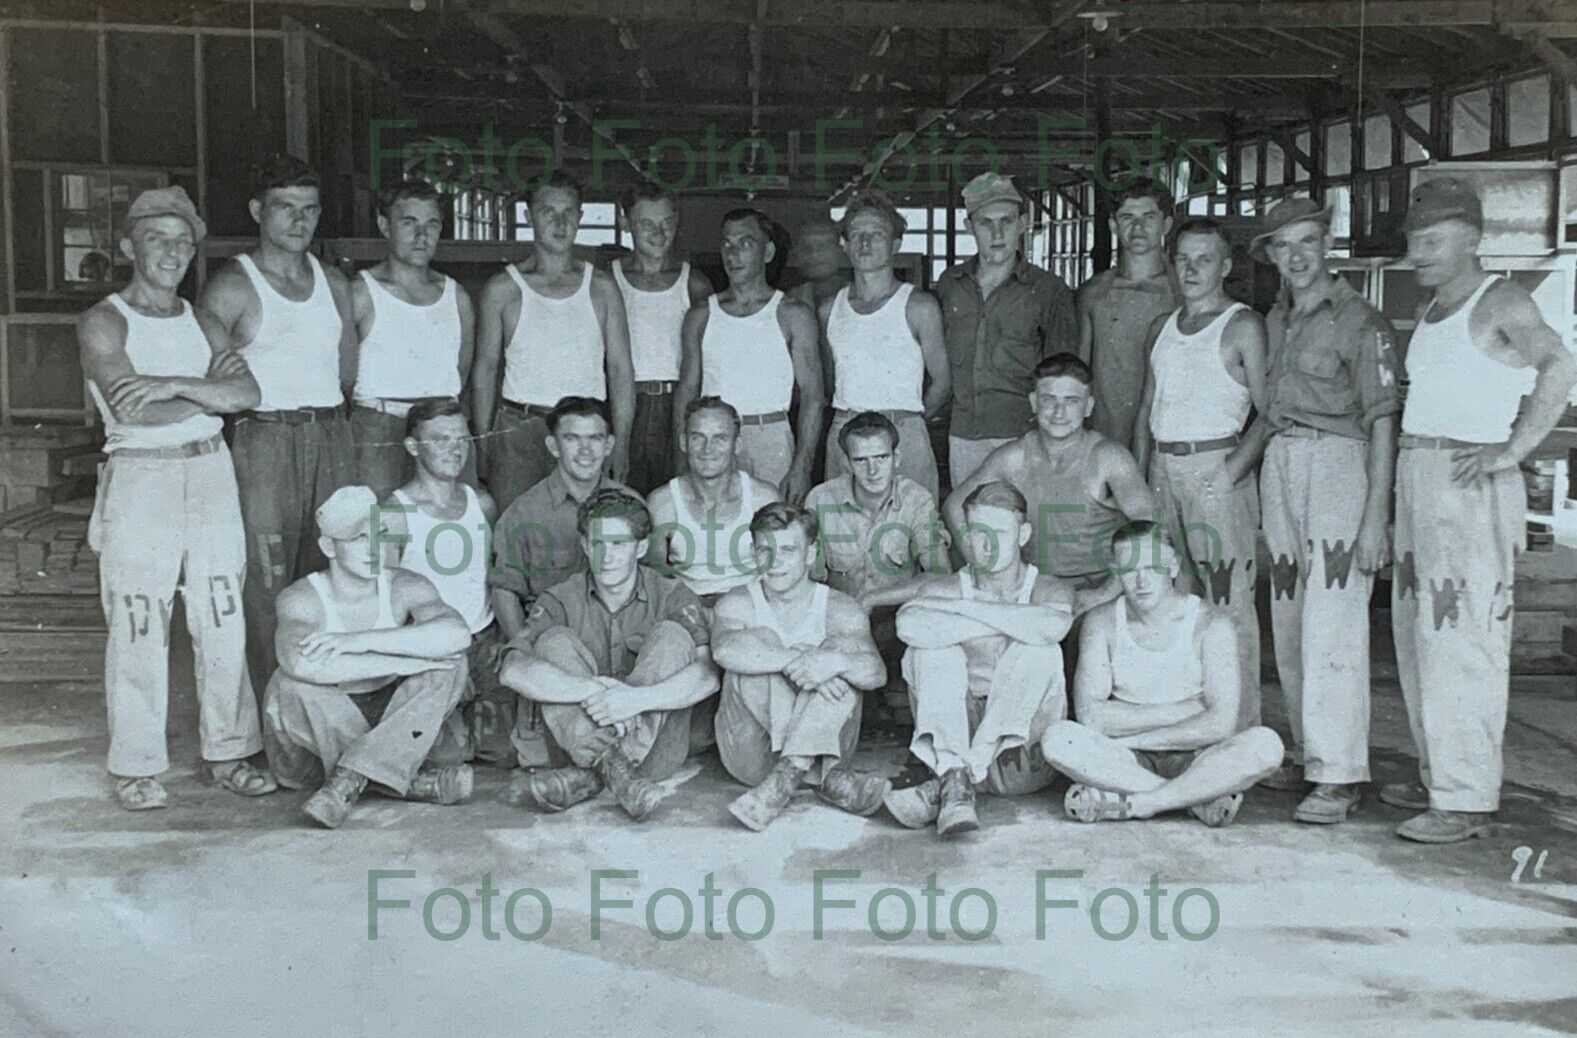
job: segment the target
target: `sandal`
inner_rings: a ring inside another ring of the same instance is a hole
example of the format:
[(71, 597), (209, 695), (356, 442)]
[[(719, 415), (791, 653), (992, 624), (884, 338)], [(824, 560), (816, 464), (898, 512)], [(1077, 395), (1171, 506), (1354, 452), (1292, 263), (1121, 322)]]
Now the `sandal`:
[(162, 784), (152, 777), (119, 778), (116, 787), (116, 796), (120, 806), (129, 811), (142, 811), (166, 808), (168, 800), (168, 795)]
[(1235, 818), (1244, 800), (1244, 793), (1237, 792), (1212, 799), (1206, 802), (1189, 807), (1188, 812), (1208, 827), (1217, 828), (1229, 825)]
[(1125, 820), (1131, 817), (1131, 807), (1127, 794), (1076, 783), (1070, 787), (1066, 795), (1064, 805), (1067, 816), (1086, 823), (1108, 820)]
[(259, 769), (244, 759), (221, 762), (208, 762), (207, 767), (208, 777), (213, 784), (241, 796), (257, 797), (269, 794), (278, 789), (278, 783), (266, 769)]

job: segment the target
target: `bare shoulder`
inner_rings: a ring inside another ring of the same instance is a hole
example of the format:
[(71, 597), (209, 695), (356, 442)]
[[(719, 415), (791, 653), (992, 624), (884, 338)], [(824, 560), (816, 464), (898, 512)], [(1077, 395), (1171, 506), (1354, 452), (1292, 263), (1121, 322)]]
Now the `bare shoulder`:
[(1114, 599), (1095, 607), (1084, 614), (1081, 623), (1085, 635), (1096, 634), (1104, 635), (1111, 630), (1115, 619), (1117, 604), (1120, 599)]
[(332, 290), (345, 291), (349, 289), (350, 284), (349, 280), (335, 264), (319, 260), (319, 266), (322, 271), (326, 281)]
[(713, 293), (714, 289), (709, 279), (699, 270), (692, 266), (689, 271), (688, 288), (693, 303), (702, 302)]
[(660, 513), (666, 516), (674, 512), (672, 486), (668, 483), (664, 483), (653, 489), (647, 496), (647, 506), (649, 511), (655, 515)]
[(617, 284), (611, 272), (592, 264), (591, 287), (593, 292), (605, 295), (611, 293), (618, 294)]
[(494, 521), (499, 514), (496, 501), (490, 492), (486, 489), (472, 488), (484, 517), (487, 521)]
[(747, 585), (732, 589), (724, 593), (715, 603), (713, 613), (714, 625), (732, 629), (739, 629), (751, 626), (753, 609)]
[(1132, 454), (1127, 448), (1113, 440), (1103, 436), (1096, 446), (1093, 453), (1097, 464), (1103, 471), (1111, 472), (1132, 470), (1137, 472), (1137, 463)]
[(955, 574), (933, 574), (925, 577), (914, 597), (911, 601), (928, 598), (933, 599), (955, 599), (961, 597), (959, 577)]
[(841, 626), (862, 625), (868, 622), (867, 614), (851, 596), (828, 585), (827, 598), (827, 608), (829, 621), (836, 622)]
[(207, 274), (201, 296), (201, 304), (206, 308), (211, 308), (216, 304), (227, 304), (244, 303), (254, 294), (250, 279), (242, 267), (238, 258), (232, 257), (219, 264)]
[(803, 323), (815, 321), (815, 314), (810, 305), (786, 294), (779, 306), (779, 322)]
[(482, 291), (482, 306), (501, 306), (508, 302), (519, 298), (519, 290), (506, 270), (501, 270), (489, 278)]
[(321, 624), (324, 618), (321, 600), (307, 578), (302, 578), (289, 586), (279, 594), (276, 600), (276, 614), (281, 621), (290, 621), (301, 623)]
[(1067, 607), (1071, 610), (1075, 602), (1075, 590), (1069, 582), (1063, 579), (1049, 574), (1042, 573), (1037, 575), (1030, 597), (1033, 604), (1063, 606)]
[(439, 597), (436, 588), (425, 576), (403, 568), (391, 568), (391, 595), (395, 602), (410, 605), (427, 602)]
[(940, 303), (936, 296), (930, 292), (917, 287), (909, 295), (906, 305), (906, 315), (916, 318), (930, 316), (940, 317), (941, 313)]
[(118, 341), (123, 343), (127, 326), (125, 318), (107, 296), (78, 315), (76, 322), (79, 337), (83, 344), (92, 347), (102, 347)]
[(1230, 616), (1225, 609), (1213, 603), (1201, 600), (1200, 606), (1201, 632), (1206, 641), (1218, 641), (1222, 639), (1236, 639), (1236, 629)]
[(780, 500), (780, 496), (776, 486), (758, 479), (748, 473), (741, 472), (745, 479), (749, 481), (753, 501), (757, 503), (757, 508)]

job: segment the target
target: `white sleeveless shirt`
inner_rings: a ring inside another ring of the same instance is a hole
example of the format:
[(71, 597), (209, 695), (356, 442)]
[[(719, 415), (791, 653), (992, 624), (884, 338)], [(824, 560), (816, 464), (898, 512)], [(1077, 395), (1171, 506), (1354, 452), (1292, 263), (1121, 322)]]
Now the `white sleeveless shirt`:
[(757, 498), (768, 496), (753, 489), (754, 479), (741, 470), (739, 474), (741, 504), (738, 514), (726, 523), (709, 513), (705, 526), (691, 511), (682, 492), (683, 477), (672, 478), (667, 485), (674, 501), (677, 528), (669, 540), (667, 562), (677, 576), (698, 596), (716, 595), (751, 582), (758, 576), (749, 526), (754, 516)]
[(442, 292), (437, 302), (424, 306), (411, 304), (390, 292), (367, 270), (360, 273), (367, 287), (373, 310), (373, 326), (360, 345), (358, 371), (353, 396), (358, 403), (431, 397), (459, 397), (461, 388), (458, 368), (462, 333), (458, 294), (454, 280), (445, 276)]
[(882, 410), (923, 411), (924, 362), (920, 346), (907, 321), (907, 304), (914, 286), (901, 282), (895, 293), (872, 314), (859, 314), (849, 303), (849, 287), (840, 288), (831, 307), (826, 334), (834, 365), (835, 390), (833, 408), (849, 411)]
[[(324, 633), (350, 633), (350, 629), (344, 624), (326, 586), (327, 575), (324, 570), (308, 574), (307, 579), (317, 595), (323, 609), (325, 620)], [(376, 576), (376, 589), (378, 600), (378, 613), (373, 625), (359, 630), (387, 630), (401, 626), (394, 621), (392, 602), (392, 580), (389, 570), (383, 569)]]
[(666, 289), (656, 291), (641, 289), (630, 283), (623, 273), (621, 261), (612, 262), (612, 271), (624, 303), (628, 325), (635, 381), (676, 381), (679, 375), (682, 321), (691, 304), (689, 291), (690, 265), (684, 261), (673, 285)]
[(784, 622), (766, 599), (760, 582), (751, 582), (747, 586), (754, 608), (756, 624), (775, 632), (785, 647), (791, 649), (808, 649), (818, 647), (825, 641), (827, 606), (829, 586), (816, 582), (810, 607), (802, 614)]
[(583, 281), (575, 293), (563, 299), (548, 298), (533, 289), (512, 263), (504, 268), (521, 292), (520, 315), (504, 354), (503, 397), (511, 402), (552, 408), (562, 397), (572, 395), (607, 400), (603, 333), (591, 298), (592, 264), (585, 263)]
[(313, 291), (308, 299), (299, 302), (286, 299), (271, 286), (248, 254), (236, 257), (260, 300), (261, 320), (252, 341), (239, 349), (260, 389), (260, 401), (256, 409), (263, 411), (315, 407), (334, 407), (343, 403), (339, 364), (342, 321), (323, 270), (316, 256), (306, 256), (314, 275)]
[(1126, 597), (1116, 599), (1113, 635), (1109, 648), (1114, 697), (1126, 703), (1151, 705), (1180, 703), (1203, 694), (1203, 669), (1200, 643), (1202, 611), (1202, 599), (1189, 594), (1186, 601), (1184, 619), (1169, 645), (1158, 649), (1149, 649), (1139, 645), (1132, 635)]
[(1233, 378), (1220, 359), (1223, 334), (1234, 315), (1247, 307), (1235, 301), (1199, 331), (1187, 335), (1178, 328), (1182, 309), (1173, 312), (1157, 337), (1150, 360), (1154, 374), (1155, 392), (1150, 418), (1150, 431), (1157, 442), (1199, 441), (1226, 438), (1241, 432), (1253, 404), (1248, 388)]
[(1406, 352), (1405, 363), (1409, 381), (1402, 418), (1402, 432), (1413, 435), (1451, 438), (1471, 443), (1496, 444), (1508, 441), (1521, 399), (1534, 385), (1534, 369), (1510, 367), (1488, 356), (1471, 338), (1470, 316), (1481, 298), (1498, 276), (1486, 277), (1470, 297), (1451, 315), (1439, 321), (1418, 320)]
[(423, 576), (433, 584), (443, 601), (461, 615), (473, 635), (484, 630), (495, 620), (487, 583), (489, 556), (485, 546), (488, 527), (478, 496), (472, 488), (463, 485), (467, 501), (465, 513), (456, 520), (437, 519), (427, 515), (401, 488), (392, 494), (403, 507), (409, 539), (402, 550), (400, 567)]
[[(172, 317), (153, 317), (141, 314), (123, 300), (118, 292), (108, 297), (126, 323), (125, 350), (134, 372), (139, 375), (173, 377), (204, 377), (212, 357), (211, 347), (189, 304), (181, 299), (182, 313)], [(194, 415), (168, 425), (146, 426), (122, 424), (115, 419), (97, 385), (89, 380), (90, 393), (105, 423), (107, 454), (122, 449), (152, 449), (176, 446), (208, 439), (220, 432), (223, 420), (211, 414)]]
[(794, 371), (787, 340), (778, 321), (778, 309), (785, 296), (777, 290), (758, 312), (746, 317), (735, 317), (723, 311), (717, 295), (710, 297), (708, 320), (702, 339), (702, 396), (720, 396), (742, 415), (756, 415), (789, 410), (794, 386)]

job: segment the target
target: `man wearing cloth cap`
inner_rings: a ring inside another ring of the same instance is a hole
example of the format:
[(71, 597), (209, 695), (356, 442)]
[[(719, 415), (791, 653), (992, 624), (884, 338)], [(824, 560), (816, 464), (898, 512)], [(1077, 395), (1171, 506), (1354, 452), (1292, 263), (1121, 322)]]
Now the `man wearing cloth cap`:
[(1027, 204), (1010, 179), (988, 171), (973, 179), (962, 191), (968, 226), (976, 240), (977, 254), (945, 271), (934, 288), (942, 306), (944, 340), (951, 368), (953, 403), (949, 443), (949, 480), (955, 488), (964, 482), (992, 451), (1023, 434), (1031, 423), (1029, 395), (1033, 387), (1032, 372), (1037, 362), (1053, 354), (1078, 349), (1078, 325), (1073, 294), (1062, 280), (1022, 258), (1019, 249), (1029, 225)]
[(176, 294), (206, 228), (183, 188), (171, 187), (143, 192), (132, 202), (120, 248), (133, 264), (132, 282), (82, 314), (77, 324), (83, 368), (106, 427), (108, 457), (89, 529), (89, 542), (100, 555), (101, 596), (109, 634), (104, 656), (110, 742), (108, 765), (120, 804), (131, 811), (165, 807), (168, 795), (155, 777), (169, 766), (165, 736), (168, 699), (168, 617), (179, 584), (195, 649), (201, 751), (209, 777), (226, 789), (252, 797), (278, 788), (272, 778), (245, 760), (262, 749), (254, 692), (245, 667), (245, 633), (239, 602), (245, 566), (245, 545), (234, 473), (217, 415), (256, 405), (258, 385), (223, 333)]
[(323, 782), (302, 808), (315, 823), (331, 829), (342, 824), (370, 781), (404, 799), (450, 804), (469, 798), (473, 782), (470, 765), (422, 768), (442, 731), (456, 731), (444, 723), (463, 697), (467, 674), (465, 653), (472, 637), (466, 623), (424, 576), (383, 563), (390, 541), (387, 521), (371, 488), (355, 485), (337, 490), (316, 512), (320, 546), (330, 566), (293, 584), (278, 597), (277, 665), (265, 695), (264, 730), (269, 761), (282, 784), (292, 789)]
[(1487, 833), (1489, 816), (1498, 808), (1509, 681), (1514, 551), (1522, 537), (1526, 496), (1518, 465), (1556, 425), (1577, 379), (1577, 361), (1542, 317), (1526, 289), (1509, 279), (1485, 274), (1476, 252), (1484, 223), (1479, 199), (1466, 181), (1444, 176), (1424, 181), (1413, 191), (1403, 225), (1418, 283), (1434, 292), (1418, 319), (1405, 359), (1409, 381), (1397, 466), (1396, 557), (1392, 617), (1401, 684), (1419, 757), (1422, 785), (1388, 784), (1380, 795), (1389, 804), (1423, 810), (1396, 830), (1404, 839), (1447, 844)]
[[(1389, 323), (1325, 264), (1331, 246), (1330, 211), (1305, 198), (1290, 198), (1273, 207), (1249, 251), (1258, 259), (1274, 261), (1283, 282), (1282, 296), (1267, 318), (1268, 355), (1267, 406), (1248, 432), (1249, 451), (1265, 450), (1261, 481), (1262, 519), (1271, 561), (1272, 625), (1275, 653), (1295, 747), (1302, 752), (1303, 779), (1316, 785), (1295, 810), (1294, 819), (1319, 825), (1342, 822), (1358, 804), (1363, 783), (1369, 780), (1368, 743), (1370, 696), (1368, 603), (1374, 573), (1389, 560), (1388, 523), (1399, 391), (1399, 367)], [(1264, 783), (1274, 788), (1300, 788), (1296, 766), (1288, 766)]]

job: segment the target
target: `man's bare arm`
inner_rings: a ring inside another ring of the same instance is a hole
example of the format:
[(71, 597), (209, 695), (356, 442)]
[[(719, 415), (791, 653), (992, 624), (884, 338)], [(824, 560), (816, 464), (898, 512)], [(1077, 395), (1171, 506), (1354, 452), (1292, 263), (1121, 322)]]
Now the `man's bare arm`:
[(719, 667), (726, 671), (744, 674), (779, 674), (802, 653), (784, 647), (772, 632), (754, 626), (754, 618), (748, 595), (742, 589), (725, 593), (714, 608), (712, 635), (712, 654)]
[(519, 292), (506, 272), (492, 277), (484, 288), (478, 312), (470, 377), (471, 400), (474, 432), (480, 436), (491, 429), (499, 386), (499, 371), (504, 343), (505, 310), (509, 303), (519, 297)]
[(797, 504), (809, 490), (812, 468), (820, 447), (826, 401), (823, 386), (822, 369), (815, 318), (808, 308), (798, 304), (790, 305), (786, 302), (780, 303), (778, 316), (788, 342), (799, 399), (798, 419), (794, 461), (780, 491), (784, 500)]
[(681, 330), (681, 360), (679, 377), (674, 390), (673, 414), (675, 450), (681, 452), (685, 441), (685, 414), (691, 401), (699, 397), (702, 384), (702, 362), (701, 345), (707, 323), (709, 303), (704, 302), (691, 307), (683, 319)]
[(996, 480), (1014, 482), (1013, 477), (1022, 449), (1018, 441), (1013, 441), (993, 451), (974, 473), (962, 483), (956, 486), (943, 503), (943, 517), (952, 534), (954, 545), (962, 545), (966, 531), (963, 503), (974, 489), (982, 484)]
[(1203, 708), (1185, 718), (1124, 737), (1119, 740), (1131, 748), (1143, 750), (1192, 750), (1214, 745), (1229, 737), (1235, 730), (1242, 689), (1236, 649), (1236, 632), (1229, 618), (1223, 613), (1212, 610), (1209, 614), (1203, 636)]
[(343, 653), (325, 656), (310, 656), (303, 651), (307, 639), (323, 634), (324, 618), (316, 593), (304, 582), (298, 582), (280, 595), (277, 608), (278, 622), (275, 635), (276, 658), (282, 671), (296, 680), (319, 685), (339, 685), (356, 682), (375, 681), (425, 672), (445, 665), (435, 660), (375, 653)]
[(614, 479), (622, 480), (627, 474), (634, 406), (634, 379), (627, 319), (622, 296), (611, 275), (598, 271), (593, 274), (591, 294), (603, 333), (608, 401), (614, 422), (615, 441), (612, 462)]
[(349, 283), (341, 272), (325, 262), (321, 266), (337, 311), (341, 320), (341, 331), (339, 347), (339, 378), (345, 397), (349, 399), (357, 377), (359, 360), (359, 339)]
[(1124, 448), (1112, 443), (1102, 445), (1103, 461), (1107, 483), (1117, 508), (1129, 519), (1134, 521), (1148, 519), (1155, 515), (1157, 507), (1154, 496), (1132, 455)]
[(1516, 358), (1535, 371), (1535, 383), (1525, 407), (1513, 425), (1511, 436), (1499, 456), (1482, 462), (1481, 471), (1492, 472), (1515, 467), (1543, 442), (1564, 412), (1577, 379), (1577, 358), (1562, 342), (1559, 336), (1544, 320), (1526, 289), (1512, 282), (1502, 280), (1487, 293), (1484, 300), (1494, 305), (1494, 329)]
[(431, 583), (424, 576), (404, 570), (390, 570), (391, 595), (397, 610), (403, 605), (411, 621), (397, 628), (356, 632), (354, 651), (413, 657), (434, 660), (453, 656), (466, 650), (471, 640), (469, 629), (459, 614), (445, 603)]
[(920, 345), (926, 375), (929, 381), (924, 391), (924, 417), (928, 422), (936, 418), (946, 406), (952, 395), (950, 364), (946, 353), (940, 304), (934, 295), (917, 289), (911, 293), (906, 307), (911, 331)]
[(1137, 466), (1142, 475), (1148, 472), (1153, 440), (1150, 427), (1155, 395), (1155, 381), (1153, 361), (1154, 344), (1169, 318), (1170, 314), (1157, 317), (1149, 327), (1143, 352), (1145, 357), (1143, 389), (1136, 417), (1130, 446)]
[[(460, 322), (461, 338), (458, 365), (460, 393), (462, 398), (470, 392), (470, 378), (475, 352), (476, 330), (476, 315), (474, 305), (468, 292), (457, 283), (455, 287)], [(484, 430), (476, 429), (473, 433), (479, 433)]]

